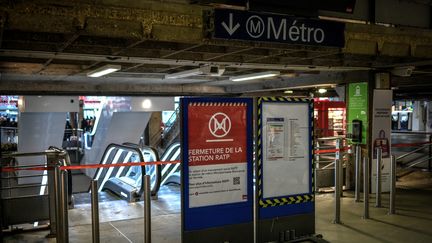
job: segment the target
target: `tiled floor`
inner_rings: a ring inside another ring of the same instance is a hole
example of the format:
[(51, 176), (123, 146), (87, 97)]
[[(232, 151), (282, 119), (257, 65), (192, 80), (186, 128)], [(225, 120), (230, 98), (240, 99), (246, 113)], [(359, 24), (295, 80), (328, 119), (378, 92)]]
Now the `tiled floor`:
[[(383, 208), (375, 208), (373, 194), (370, 200), (370, 219), (366, 220), (362, 219), (363, 203), (355, 203), (351, 193), (346, 193), (342, 199), (341, 224), (333, 224), (334, 214), (334, 202), (332, 194), (318, 194), (316, 198), (316, 232), (322, 234), (326, 240), (337, 243), (356, 242), (366, 243), (373, 242), (389, 243), (400, 242), (421, 242), (428, 243), (432, 242), (432, 199), (431, 186), (416, 189), (404, 186), (401, 181), (401, 188), (397, 192), (397, 215), (387, 215), (388, 194), (383, 195)], [(128, 204), (124, 201), (117, 200), (113, 201), (100, 203), (100, 215), (101, 221), (100, 228), (101, 242), (143, 242), (143, 207), (142, 202)], [(152, 238), (155, 243), (175, 243), (180, 242), (180, 234), (181, 230), (180, 221), (179, 187), (163, 187), (158, 201), (152, 201)], [(76, 209), (69, 210), (70, 242), (91, 242), (91, 225), (90, 204), (76, 205)], [(45, 239), (46, 231), (40, 231), (6, 237), (5, 242), (55, 242), (55, 239)], [(421, 177), (424, 183), (425, 178)]]

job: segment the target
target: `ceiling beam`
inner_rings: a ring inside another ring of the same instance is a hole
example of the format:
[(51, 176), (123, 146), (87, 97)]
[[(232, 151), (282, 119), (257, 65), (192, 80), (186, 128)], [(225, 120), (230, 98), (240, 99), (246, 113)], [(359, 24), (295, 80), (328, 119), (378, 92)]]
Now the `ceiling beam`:
[(213, 65), (221, 65), (227, 67), (251, 69), (289, 70), (308, 71), (350, 71), (371, 70), (367, 67), (348, 67), (340, 66), (336, 67), (324, 66), (295, 65), (277, 64), (254, 63), (232, 62), (203, 61), (171, 59), (153, 58), (122, 56), (114, 56), (98, 55), (86, 54), (64, 53), (32, 51), (20, 50), (8, 50), (0, 49), (0, 57), (11, 57), (31, 59), (31, 58), (42, 59), (48, 59), (52, 58), (60, 60), (87, 61), (114, 63), (123, 64), (121, 63), (132, 64), (159, 64), (166, 65), (189, 66), (199, 66), (204, 64)]
[[(181, 50), (175, 51), (166, 55), (165, 55), (160, 58), (167, 58), (181, 53), (187, 51), (192, 50), (201, 46), (203, 45), (201, 44), (197, 44)], [(146, 64), (138, 64), (131, 67), (124, 69), (124, 71), (126, 71), (130, 70), (135, 69), (144, 65)]]
[(101, 83), (93, 84), (89, 82), (78, 82), (56, 81), (3, 81), (2, 79), (0, 90), (1, 94), (16, 95), (21, 95), (25, 94), (38, 95), (46, 94), (53, 95), (121, 95), (163, 95), (167, 96), (184, 95), (222, 95), (226, 94), (225, 90), (220, 87), (189, 84), (178, 85), (132, 84), (134, 85), (121, 83), (114, 84), (106, 83)]
[[(58, 48), (56, 53), (58, 53), (62, 52), (68, 47), (81, 35), (82, 31), (83, 30), (78, 30), (77, 32), (72, 35), (72, 37), (71, 37)], [(36, 74), (38, 74), (45, 70), (52, 62), (54, 59), (55, 58), (50, 58), (44, 63), (40, 70), (35, 73)]]
[(0, 49), (2, 46), (3, 36), (6, 19), (6, 16), (4, 15), (3, 14), (0, 18)]
[(236, 82), (238, 83), (231, 82), (231, 84), (225, 88), (228, 93), (240, 93), (259, 92), (280, 90), (287, 89), (297, 88), (301, 87), (303, 88), (326, 85), (346, 83), (349, 82), (363, 81), (368, 80), (369, 76), (369, 72), (365, 71), (366, 72), (356, 72), (334, 73), (325, 72), (325, 73), (305, 75), (297, 77), (291, 78), (281, 78), (270, 80), (265, 80), (251, 84), (246, 85), (242, 85), (241, 82)]

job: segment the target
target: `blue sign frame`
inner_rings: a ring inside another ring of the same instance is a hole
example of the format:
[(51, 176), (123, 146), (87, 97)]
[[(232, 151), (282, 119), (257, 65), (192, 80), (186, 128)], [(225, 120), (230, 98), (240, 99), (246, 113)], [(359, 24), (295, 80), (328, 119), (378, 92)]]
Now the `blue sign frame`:
[[(182, 211), (182, 231), (193, 231), (200, 230), (227, 225), (249, 223), (253, 221), (253, 202), (254, 198), (253, 193), (253, 143), (253, 122), (252, 118), (253, 114), (253, 101), (249, 98), (182, 98), (180, 102), (181, 106), (181, 119), (182, 123), (181, 128), (182, 134), (181, 138), (182, 150)], [(247, 129), (246, 133), (247, 135), (246, 144), (247, 152), (247, 192), (248, 194), (247, 201), (235, 203), (212, 206), (208, 206), (193, 208), (189, 208), (189, 182), (188, 173), (189, 169), (188, 160), (189, 162), (188, 149), (188, 105), (193, 102), (229, 102), (227, 103), (239, 102), (246, 103), (246, 111), (247, 115), (246, 119)]]
[(221, 9), (216, 9), (214, 12), (214, 31), (213, 38), (229, 39), (264, 42), (273, 42), (293, 44), (338, 47), (344, 47), (345, 43), (345, 23), (330, 21), (316, 19), (296, 17), (285, 15), (259, 13), (244, 11)]
[[(258, 124), (257, 128), (258, 130), (257, 142), (258, 144), (257, 159), (258, 183), (257, 187), (258, 193), (257, 192), (258, 208), (258, 219), (269, 219), (277, 217), (311, 213), (315, 212), (314, 195), (313, 152), (313, 101), (308, 99), (276, 97), (263, 97), (258, 100), (258, 116), (257, 120)], [(271, 198), (263, 198), (263, 170), (262, 166), (263, 162), (263, 149), (262, 138), (263, 124), (262, 115), (263, 113), (262, 108), (264, 102), (281, 103), (303, 103), (309, 105), (309, 135), (310, 139), (309, 144), (310, 149), (309, 160), (309, 175), (310, 184), (309, 193), (303, 194), (289, 195)]]

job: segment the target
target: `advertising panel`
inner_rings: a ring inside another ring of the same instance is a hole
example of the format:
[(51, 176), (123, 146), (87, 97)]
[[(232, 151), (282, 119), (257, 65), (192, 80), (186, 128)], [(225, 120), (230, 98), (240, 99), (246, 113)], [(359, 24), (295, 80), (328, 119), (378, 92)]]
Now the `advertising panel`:
[(246, 116), (246, 103), (237, 103), (233, 104), (223, 103), (200, 105), (203, 103), (190, 103), (188, 111), (189, 147), (188, 151), (189, 175), (189, 208), (223, 204), (228, 203), (242, 202), (247, 200), (247, 189), (246, 185), (247, 179)]
[(362, 83), (350, 83), (348, 86), (348, 103), (347, 107), (348, 117), (347, 121), (348, 127), (348, 133), (352, 132), (352, 120), (358, 120), (362, 121), (362, 140), (361, 144), (367, 144), (368, 124), (368, 85), (366, 81)]
[[(181, 100), (182, 124), (182, 188), (183, 240), (192, 242), (194, 238), (193, 232), (203, 232), (209, 228), (216, 229), (220, 226), (221, 234), (230, 234), (226, 226), (231, 225), (249, 224), (244, 230), (252, 236), (253, 228), (251, 223), (253, 219), (252, 164), (252, 100), (244, 98), (185, 98)], [(234, 239), (227, 236), (224, 240)], [(237, 235), (234, 230), (232, 235)]]
[(382, 153), (381, 170), (381, 174), (382, 192), (388, 192), (390, 189), (390, 170), (391, 142), (391, 119), (392, 113), (391, 109), (392, 105), (392, 90), (374, 90), (373, 103), (372, 138), (372, 142), (371, 147), (373, 156), (372, 167), (371, 169), (372, 173), (372, 182), (371, 184), (372, 192), (376, 192), (376, 170), (377, 166), (376, 155), (376, 149), (381, 147)]

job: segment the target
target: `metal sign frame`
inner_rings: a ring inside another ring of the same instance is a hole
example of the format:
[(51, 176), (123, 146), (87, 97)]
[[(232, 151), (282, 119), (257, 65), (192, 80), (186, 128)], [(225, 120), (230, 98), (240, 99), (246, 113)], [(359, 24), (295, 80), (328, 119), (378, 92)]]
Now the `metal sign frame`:
[[(254, 211), (253, 204), (254, 200), (253, 187), (253, 125), (252, 121), (253, 111), (253, 100), (249, 98), (181, 98), (181, 119), (182, 167), (181, 179), (182, 183), (181, 191), (182, 235), (182, 242), (204, 242), (219, 242), (238, 242), (244, 240), (251, 243), (253, 240), (253, 215)], [(189, 179), (188, 175), (189, 171), (189, 141), (188, 120), (189, 104), (192, 103), (212, 104), (221, 103), (244, 103), (246, 107), (246, 157), (247, 169), (246, 173), (247, 181), (247, 200), (244, 202), (240, 202), (189, 208)]]
[[(315, 197), (314, 192), (313, 147), (313, 100), (296, 98), (272, 97), (263, 97), (258, 99), (257, 104), (257, 161), (256, 165), (257, 177), (257, 215), (258, 225), (257, 235), (258, 242), (264, 242), (280, 240), (280, 234), (285, 234), (291, 230), (297, 231), (297, 235), (311, 235), (315, 233), (315, 205), (314, 201)], [(263, 185), (263, 135), (263, 103), (275, 103), (288, 104), (299, 103), (308, 104), (309, 136), (309, 182), (310, 180), (309, 192), (304, 194), (288, 195), (271, 198), (264, 198)], [(292, 239), (286, 234), (283, 239), (288, 240)], [(274, 225), (274, 218), (278, 218), (277, 224)]]
[(345, 24), (340, 22), (290, 16), (291, 15), (272, 14), (226, 9), (215, 9), (212, 24), (212, 38), (260, 42), (272, 42), (288, 44), (295, 44), (321, 46), (336, 47), (345, 47)]

